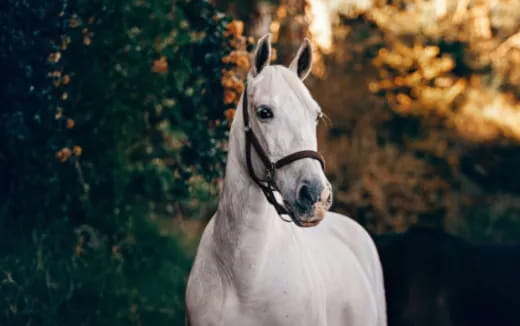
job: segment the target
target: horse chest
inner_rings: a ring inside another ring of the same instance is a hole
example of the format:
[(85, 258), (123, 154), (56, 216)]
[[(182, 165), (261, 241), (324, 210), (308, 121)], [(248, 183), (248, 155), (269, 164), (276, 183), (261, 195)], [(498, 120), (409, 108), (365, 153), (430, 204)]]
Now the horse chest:
[(235, 320), (246, 320), (248, 325), (326, 325), (325, 304), (325, 294), (312, 282), (302, 282), (301, 278), (297, 277), (292, 277), (290, 272), (286, 270), (287, 274), (280, 275), (280, 270), (278, 274), (271, 277), (270, 272), (265, 272), (256, 280), (255, 284), (246, 290), (239, 291), (229, 300), (237, 304), (228, 304), (228, 311), (224, 313), (224, 321), (228, 316), (230, 324)]
[(237, 259), (224, 260), (215, 260), (211, 249), (217, 245), (211, 238), (203, 237), (202, 248), (191, 275), (188, 293), (188, 305), (193, 326), (203, 325), (297, 325), (334, 326), (338, 325), (361, 326), (379, 326), (376, 299), (373, 293), (373, 285), (369, 282), (365, 269), (349, 246), (328, 233), (317, 230), (261, 243), (264, 247), (243, 246)]
[(223, 315), (225, 320), (247, 320), (249, 325), (363, 325), (375, 325), (375, 319), (376, 313), (366, 309), (375, 305), (373, 296), (370, 295), (370, 287), (359, 265), (353, 264), (354, 257), (350, 257), (347, 250), (334, 260), (334, 252), (322, 253), (321, 257), (317, 256), (315, 252), (292, 252), (288, 250), (275, 252), (258, 273), (256, 278), (248, 280), (247, 286), (237, 291), (229, 291), (235, 293), (228, 298), (231, 304), (227, 304)]

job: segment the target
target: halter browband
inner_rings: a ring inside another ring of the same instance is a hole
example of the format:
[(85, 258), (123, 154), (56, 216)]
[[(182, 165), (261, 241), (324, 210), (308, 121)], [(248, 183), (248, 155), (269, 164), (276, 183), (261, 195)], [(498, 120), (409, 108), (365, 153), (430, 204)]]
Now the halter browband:
[[(257, 138), (253, 132), (249, 122), (249, 118), (247, 92), (247, 84), (243, 96), (243, 105), (242, 109), (246, 143), (246, 162), (249, 174), (256, 184), (260, 187), (269, 203), (273, 205), (279, 215), (289, 215), (294, 223), (300, 225), (299, 221), (295, 218), (293, 212), (284, 204), (280, 204), (276, 198), (274, 192), (280, 193), (274, 181), (276, 170), (297, 160), (308, 158), (314, 159), (320, 162), (322, 169), (325, 169), (325, 164), (322, 155), (316, 151), (308, 150), (299, 151), (288, 155), (275, 162), (271, 161), (265, 152)], [(251, 146), (253, 147), (266, 169), (266, 180), (262, 179), (257, 176), (254, 170), (251, 157)], [(289, 223), (290, 220), (281, 219)]]

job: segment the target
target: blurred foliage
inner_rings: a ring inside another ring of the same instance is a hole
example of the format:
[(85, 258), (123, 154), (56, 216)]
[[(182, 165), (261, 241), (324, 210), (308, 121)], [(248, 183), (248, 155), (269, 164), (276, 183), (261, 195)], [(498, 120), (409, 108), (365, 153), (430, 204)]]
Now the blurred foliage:
[(0, 5), (0, 52), (2, 76), (0, 127), (0, 304), (0, 325), (167, 325), (184, 323), (183, 290), (190, 261), (175, 238), (163, 236), (150, 220), (152, 216), (176, 213), (180, 203), (190, 196), (195, 196), (191, 204), (206, 200), (217, 188), (214, 182), (223, 169), (225, 139), (228, 127), (224, 102), (226, 87), (222, 85), (220, 76), (235, 67), (236, 63), (222, 61), (235, 47), (229, 19), (220, 14), (206, 1), (47, 0), (35, 2), (9, 0)]
[[(460, 136), (473, 141), (520, 140), (520, 111), (517, 97), (520, 85), (520, 49), (517, 44), (520, 39), (520, 21), (513, 2), (505, 2), (494, 4), (483, 1), (468, 2), (464, 5), (453, 1), (444, 1), (442, 7), (438, 8), (439, 4), (418, 1), (423, 5), (413, 9), (385, 6), (373, 8), (368, 19), (375, 23), (383, 33), (385, 42), (374, 62), (379, 71), (381, 80), (370, 85), (372, 91), (383, 93), (392, 108), (401, 114), (434, 115), (444, 120), (445, 124), (456, 129)], [(512, 23), (507, 24), (508, 18), (513, 18)]]
[[(374, 2), (368, 9), (362, 0), (336, 7), (324, 6), (336, 19), (332, 21), (333, 51), (326, 57), (328, 72), (324, 80), (313, 83), (314, 92), (335, 123), (323, 145), (331, 160), (338, 159), (329, 166), (337, 187), (336, 198), (337, 207), (348, 212), (374, 232), (401, 231), (414, 224), (441, 227), (476, 240), (510, 241), (518, 238), (520, 230), (520, 175), (516, 167), (520, 162), (520, 107), (518, 70), (520, 49), (518, 45), (520, 24), (515, 1), (406, 1)], [(321, 1), (314, 0), (307, 3), (318, 8)], [(325, 89), (318, 84), (328, 83)], [(311, 37), (319, 32), (311, 30)]]

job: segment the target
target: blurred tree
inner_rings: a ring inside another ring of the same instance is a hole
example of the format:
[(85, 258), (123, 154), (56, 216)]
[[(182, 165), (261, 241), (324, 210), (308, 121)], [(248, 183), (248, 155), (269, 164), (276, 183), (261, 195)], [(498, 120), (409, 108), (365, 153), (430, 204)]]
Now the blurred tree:
[[(462, 219), (453, 212), (451, 218), (458, 219), (444, 222), (460, 229), (471, 229), (482, 222), (482, 218), (487, 215), (487, 219), (506, 221), (517, 227), (510, 228), (510, 238), (515, 238), (520, 225), (519, 206), (508, 204), (510, 195), (516, 196), (519, 190), (520, 176), (515, 168), (508, 168), (520, 160), (520, 105), (518, 76), (519, 50), (515, 45), (519, 35), (520, 23), (512, 2), (492, 3), (477, 0), (464, 2), (448, 1), (433, 2), (415, 1), (416, 7), (410, 7), (406, 1), (403, 6), (385, 5), (375, 6), (366, 17), (382, 34), (380, 48), (373, 63), (378, 70), (379, 79), (369, 84), (370, 90), (384, 96), (391, 109), (406, 119), (414, 116), (420, 118), (422, 129), (419, 134), (408, 142), (407, 147), (424, 156), (431, 162), (443, 162), (448, 172), (446, 180), (462, 200), (457, 206)], [(509, 214), (497, 214), (496, 207), (505, 205)], [(500, 230), (496, 229), (496, 237), (501, 238)], [(488, 225), (493, 229), (497, 226)]]
[(238, 64), (221, 60), (237, 45), (231, 42), (242, 35), (229, 34), (229, 20), (204, 1), (83, 1), (48, 0), (35, 3), (18, 0), (10, 0), (0, 6), (0, 68), (2, 72), (0, 135), (0, 325), (99, 325), (184, 324), (183, 290), (189, 259), (174, 238), (162, 236), (148, 218), (154, 212), (172, 214), (176, 203), (196, 193), (201, 186), (221, 175), (227, 128), (224, 94), (228, 87), (221, 84), (221, 76)]

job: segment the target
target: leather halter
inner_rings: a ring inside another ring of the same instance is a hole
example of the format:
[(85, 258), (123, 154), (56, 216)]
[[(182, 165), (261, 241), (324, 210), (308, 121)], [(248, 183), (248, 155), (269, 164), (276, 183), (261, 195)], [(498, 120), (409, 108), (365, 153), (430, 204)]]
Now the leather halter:
[[(283, 219), (280, 215), (289, 215), (292, 221), (299, 225), (300, 224), (289, 207), (284, 204), (277, 201), (274, 192), (280, 193), (274, 181), (276, 170), (297, 160), (308, 158), (314, 159), (320, 162), (323, 170), (325, 169), (325, 162), (321, 154), (315, 151), (309, 150), (299, 151), (288, 155), (273, 163), (265, 152), (250, 126), (250, 122), (248, 109), (247, 88), (246, 84), (243, 97), (243, 122), (244, 120), (246, 163), (249, 174), (255, 183), (260, 187), (269, 203), (274, 206), (277, 212), (284, 221), (290, 222), (290, 220)], [(257, 176), (253, 167), (251, 155), (251, 147), (253, 147), (266, 169), (266, 179), (262, 179)]]

